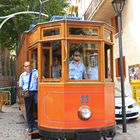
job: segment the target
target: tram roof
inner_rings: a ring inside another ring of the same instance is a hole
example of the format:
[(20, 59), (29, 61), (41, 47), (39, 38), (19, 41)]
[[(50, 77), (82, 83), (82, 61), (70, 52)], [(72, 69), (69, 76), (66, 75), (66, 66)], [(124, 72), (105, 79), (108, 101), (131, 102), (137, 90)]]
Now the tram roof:
[(103, 21), (93, 20), (84, 20), (78, 17), (72, 17), (58, 16), (53, 16), (50, 21), (44, 22), (39, 23), (35, 25), (33, 24), (30, 28), (30, 29), (24, 32), (29, 32), (33, 30), (33, 29), (39, 25), (53, 23), (63, 21), (71, 21), (78, 22), (87, 23), (85, 22), (92, 23), (100, 23), (105, 24), (111, 27), (112, 26), (107, 23)]
[[(53, 16), (50, 21), (44, 22), (39, 23), (35, 25), (33, 24), (34, 25), (30, 26), (30, 29), (26, 31), (23, 32), (22, 37), (23, 38), (25, 34), (31, 32), (33, 30), (39, 25), (47, 24), (52, 23), (64, 21), (72, 21), (76, 22), (89, 23), (97, 23), (106, 24), (108, 26), (114, 28), (112, 26), (107, 23), (103, 21), (93, 20), (84, 20), (80, 18), (76, 17), (71, 17), (57, 16)], [(19, 47), (21, 43), (22, 43), (23, 39), (22, 38), (18, 45)]]

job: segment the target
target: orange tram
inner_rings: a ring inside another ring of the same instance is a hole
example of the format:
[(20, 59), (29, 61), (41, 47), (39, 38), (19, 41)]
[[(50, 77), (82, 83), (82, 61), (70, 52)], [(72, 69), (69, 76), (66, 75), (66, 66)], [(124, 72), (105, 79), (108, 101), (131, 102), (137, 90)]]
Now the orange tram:
[[(24, 32), (18, 49), (18, 77), (23, 70), (23, 63), (28, 60), (32, 63), (33, 68), (38, 69), (38, 128), (42, 140), (95, 140), (112, 138), (115, 136), (114, 90), (113, 55), (113, 28), (109, 25), (101, 21), (88, 21), (75, 18), (54, 17), (51, 21), (38, 24), (28, 31)], [(87, 78), (79, 79), (70, 77), (70, 63), (74, 57), (73, 54), (75, 50), (80, 50), (80, 61), (84, 64)], [(55, 60), (59, 66), (59, 70), (53, 69), (53, 64)], [(52, 74), (57, 71), (58, 76), (54, 74)]]

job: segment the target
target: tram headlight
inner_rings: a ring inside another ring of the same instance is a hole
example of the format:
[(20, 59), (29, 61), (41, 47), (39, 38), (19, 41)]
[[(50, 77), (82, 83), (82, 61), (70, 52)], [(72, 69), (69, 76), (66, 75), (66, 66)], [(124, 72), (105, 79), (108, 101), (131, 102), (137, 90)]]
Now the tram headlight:
[(90, 108), (87, 106), (81, 106), (78, 111), (78, 117), (82, 120), (86, 120), (90, 119), (91, 115), (92, 117), (92, 112)]

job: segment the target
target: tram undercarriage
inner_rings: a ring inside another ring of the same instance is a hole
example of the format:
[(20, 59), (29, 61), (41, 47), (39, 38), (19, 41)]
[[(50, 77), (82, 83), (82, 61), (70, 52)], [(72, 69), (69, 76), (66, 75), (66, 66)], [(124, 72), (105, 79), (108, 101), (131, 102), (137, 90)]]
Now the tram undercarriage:
[(62, 131), (57, 132), (58, 130), (55, 132), (51, 132), (43, 130), (40, 130), (41, 140), (102, 140), (100, 139), (107, 140), (113, 140), (114, 137), (116, 133), (115, 127), (113, 126), (111, 127), (105, 128), (99, 129), (101, 130), (91, 131), (92, 130), (88, 131), (83, 131), (85, 130), (81, 131), (79, 130), (78, 132), (78, 130), (74, 132), (62, 132), (64, 131), (60, 132)]

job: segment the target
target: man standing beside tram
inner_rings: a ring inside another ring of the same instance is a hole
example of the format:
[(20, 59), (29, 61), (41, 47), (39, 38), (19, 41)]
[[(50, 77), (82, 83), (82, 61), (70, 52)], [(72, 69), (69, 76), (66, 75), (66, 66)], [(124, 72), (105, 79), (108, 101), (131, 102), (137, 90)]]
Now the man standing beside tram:
[(38, 82), (38, 71), (36, 69), (32, 69), (30, 62), (26, 61), (24, 64), (24, 69), (25, 71), (20, 75), (19, 82), (19, 87), (20, 87), (23, 89), (23, 93), (22, 91), (24, 98), (26, 111), (26, 115), (28, 126), (28, 133), (31, 133), (33, 130), (34, 125), (35, 127), (35, 120), (33, 116), (33, 104), (35, 104), (37, 109), (37, 98)]

